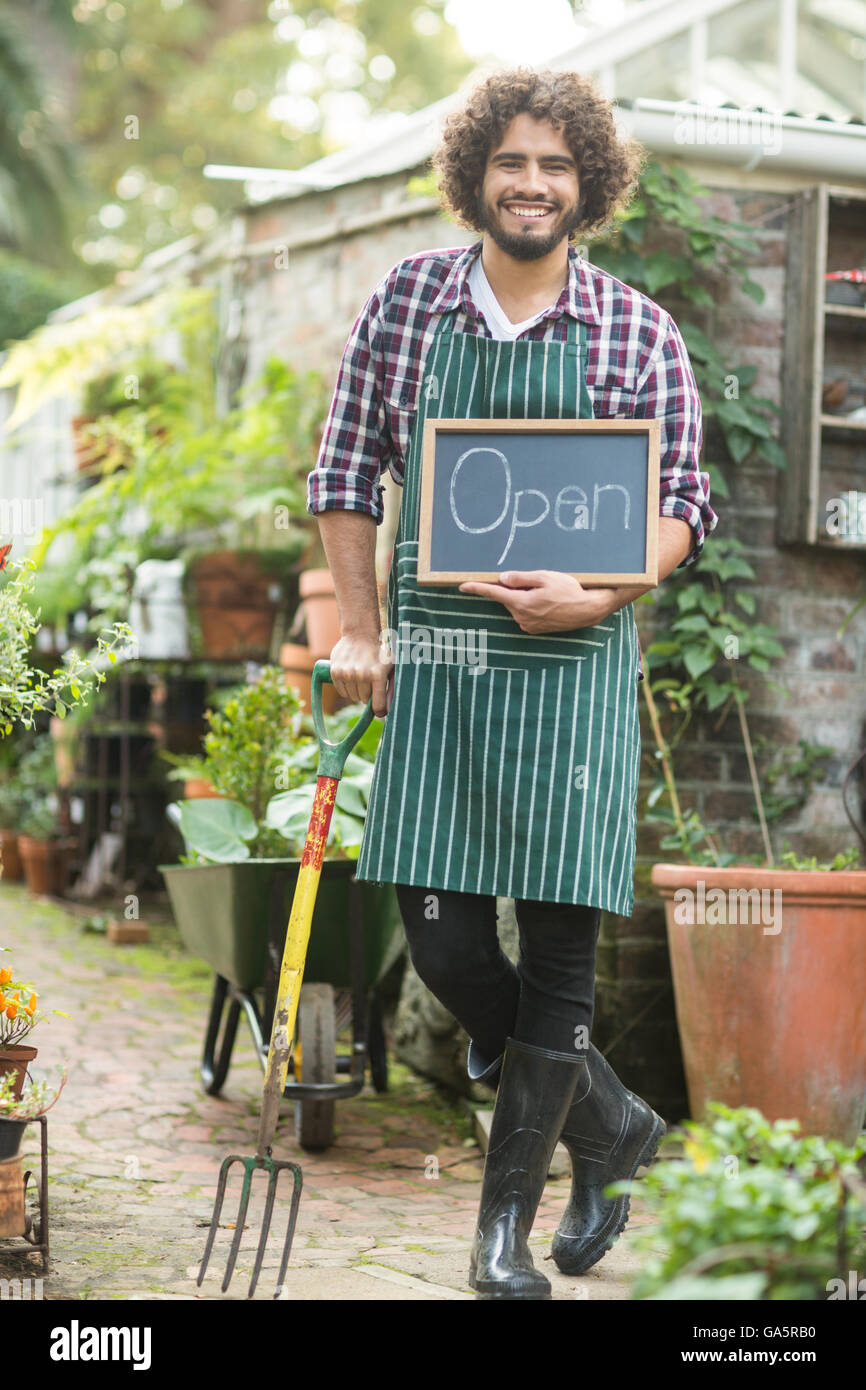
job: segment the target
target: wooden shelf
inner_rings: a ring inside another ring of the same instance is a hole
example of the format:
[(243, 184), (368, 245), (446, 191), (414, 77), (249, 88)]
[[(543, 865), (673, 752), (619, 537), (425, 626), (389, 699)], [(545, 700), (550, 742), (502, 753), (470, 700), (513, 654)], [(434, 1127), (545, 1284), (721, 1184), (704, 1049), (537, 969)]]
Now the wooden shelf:
[(825, 303), (824, 308), (825, 314), (839, 315), (856, 319), (866, 320), (866, 306), (859, 306)]
[(780, 488), (775, 533), (778, 544), (820, 546), (822, 550), (863, 551), (866, 545), (828, 539), (825, 527), (828, 501), (863, 485), (866, 421), (828, 413), (821, 404), (825, 383), (840, 378), (861, 380), (866, 319), (866, 304), (828, 304), (826, 273), (864, 264), (866, 257), (866, 194), (861, 190), (839, 189), (822, 182), (804, 190), (791, 207), (788, 220), (782, 375), (783, 393), (780, 442), (790, 464), (784, 486)]
[(843, 416), (836, 416), (828, 414), (821, 414), (819, 420), (822, 428), (831, 428), (847, 430), (866, 431), (866, 419), (856, 420), (850, 420)]

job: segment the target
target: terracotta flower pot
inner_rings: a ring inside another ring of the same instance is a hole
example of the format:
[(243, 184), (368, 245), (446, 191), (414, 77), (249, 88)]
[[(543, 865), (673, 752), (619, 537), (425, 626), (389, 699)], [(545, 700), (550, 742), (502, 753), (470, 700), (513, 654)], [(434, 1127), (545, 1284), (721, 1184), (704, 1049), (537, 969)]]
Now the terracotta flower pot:
[[(284, 670), (286, 683), (296, 691), (306, 713), (310, 713), (312, 706), (312, 670), (318, 658), (305, 646), (287, 643), (282, 645), (280, 655), (280, 663)], [(336, 711), (339, 701), (339, 696), (332, 685), (324, 684), (322, 688), (322, 704), (325, 714), (331, 714)]]
[(7, 1237), (23, 1235), (25, 1231), (25, 1214), (23, 1177), (20, 1157), (11, 1157), (0, 1162), (0, 1237)]
[(13, 1072), (17, 1078), (14, 1084), (13, 1094), (15, 1099), (20, 1099), (28, 1067), (35, 1059), (38, 1054), (38, 1049), (29, 1045), (20, 1044), (0, 1049), (0, 1077)]
[(222, 794), (217, 791), (208, 779), (188, 779), (184, 784), (184, 795), (186, 799), (225, 799)]
[(758, 1108), (768, 1119), (797, 1118), (806, 1133), (819, 1133), (853, 1144), (862, 1125), (866, 1096), (866, 871), (821, 872), (761, 869), (750, 866), (715, 868), (681, 865), (655, 865), (651, 878), (664, 897), (678, 1023), (692, 1116), (699, 1119), (708, 1100)]
[(0, 830), (0, 871), (2, 871), (2, 879), (7, 882), (20, 881), (23, 877), (23, 867), (19, 850), (17, 832), (10, 830)]
[(268, 658), (277, 605), (271, 594), (272, 581), (263, 573), (255, 556), (227, 551), (213, 553), (200, 558), (192, 567), (193, 584), (198, 608), (204, 656), (213, 659), (240, 660), (247, 659), (264, 661)]
[(28, 890), (35, 895), (62, 896), (66, 888), (67, 846), (61, 839), (45, 840), (19, 835), (18, 844)]
[(304, 610), (308, 648), (316, 659), (329, 657), (341, 634), (339, 614), (333, 579), (330, 569), (306, 570), (300, 577), (299, 590)]

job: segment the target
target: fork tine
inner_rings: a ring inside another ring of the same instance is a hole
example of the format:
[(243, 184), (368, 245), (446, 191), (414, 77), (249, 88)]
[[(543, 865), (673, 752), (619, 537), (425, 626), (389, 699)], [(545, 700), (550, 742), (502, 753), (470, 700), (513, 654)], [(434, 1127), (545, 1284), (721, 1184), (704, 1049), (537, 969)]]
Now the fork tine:
[(197, 1280), (197, 1284), (200, 1288), (204, 1278), (215, 1239), (225, 1194), (229, 1168), (236, 1160), (236, 1156), (230, 1156), (223, 1161), (220, 1171), (214, 1209), (205, 1249), (201, 1263)]
[(303, 1179), (302, 1170), (299, 1166), (293, 1163), (286, 1163), (284, 1166), (292, 1172), (294, 1185), (286, 1236), (278, 1276), (277, 1289), (274, 1295), (275, 1299), (279, 1298), (282, 1291), (293, 1241), (299, 1206)]
[(247, 1298), (252, 1298), (257, 1284), (264, 1256), (268, 1236), (271, 1224), (276, 1192), (279, 1170), (273, 1163), (268, 1162), (268, 1185), (265, 1206), (262, 1218), (261, 1232)]
[(227, 1291), (235, 1266), (243, 1233), (250, 1194), (253, 1168), (258, 1165), (257, 1160), (244, 1159), (244, 1177), (235, 1231), (230, 1250), (225, 1274), (221, 1288), (223, 1292)]

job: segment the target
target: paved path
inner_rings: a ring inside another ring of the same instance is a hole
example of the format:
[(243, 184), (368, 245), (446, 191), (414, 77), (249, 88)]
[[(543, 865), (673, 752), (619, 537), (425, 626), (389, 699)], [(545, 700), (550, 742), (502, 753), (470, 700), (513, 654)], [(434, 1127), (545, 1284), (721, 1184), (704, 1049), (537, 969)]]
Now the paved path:
[[(13, 947), (16, 972), (35, 982), (45, 1009), (61, 1008), (72, 1016), (42, 1025), (32, 1040), (40, 1046), (39, 1068), (69, 1062), (69, 1084), (49, 1117), (52, 1269), (44, 1284), (44, 1298), (83, 1300), (245, 1298), (251, 1247), (257, 1238), (259, 1206), (251, 1210), (237, 1271), (226, 1296), (219, 1287), (231, 1230), (221, 1231), (208, 1277), (200, 1291), (195, 1282), (222, 1158), (230, 1152), (254, 1153), (262, 1077), (247, 1036), (241, 1034), (222, 1098), (206, 1097), (196, 1072), (212, 978), (205, 965), (186, 956), (172, 925), (156, 926), (151, 946), (114, 946), (61, 907), (31, 898), (21, 886), (0, 883), (0, 945)], [(467, 1114), (403, 1067), (393, 1066), (391, 1090), (381, 1097), (368, 1086), (362, 1095), (337, 1105), (337, 1142), (324, 1153), (306, 1154), (296, 1145), (292, 1109), (286, 1104), (274, 1153), (301, 1162), (305, 1185), (285, 1295), (297, 1300), (465, 1300), (473, 1297), (466, 1280), (483, 1161)], [(647, 1221), (636, 1201), (630, 1227), (601, 1264), (580, 1280), (562, 1277), (547, 1257), (549, 1242), (567, 1200), (568, 1181), (562, 1178), (548, 1183), (531, 1239), (535, 1260), (552, 1281), (555, 1299), (625, 1300), (635, 1259), (629, 1245), (636, 1229)], [(0, 1240), (0, 1279), (39, 1274), (38, 1265), (20, 1240)], [(273, 1297), (282, 1228), (271, 1244), (257, 1298)], [(32, 1128), (26, 1150), (35, 1156), (37, 1127)], [(235, 1208), (227, 1199), (224, 1221), (232, 1221)]]

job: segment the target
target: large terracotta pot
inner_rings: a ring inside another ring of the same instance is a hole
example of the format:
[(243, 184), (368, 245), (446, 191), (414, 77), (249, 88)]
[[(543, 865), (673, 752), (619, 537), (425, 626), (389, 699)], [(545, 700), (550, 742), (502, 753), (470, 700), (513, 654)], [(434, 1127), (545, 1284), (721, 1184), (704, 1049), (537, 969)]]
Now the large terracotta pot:
[(692, 1116), (701, 1118), (707, 1100), (758, 1108), (768, 1119), (797, 1118), (804, 1130), (853, 1143), (862, 1125), (866, 1096), (866, 871), (819, 872), (731, 867), (722, 869), (679, 865), (655, 865), (651, 878), (664, 897), (677, 1015)]
[(271, 596), (272, 580), (262, 572), (255, 555), (226, 551), (209, 554), (196, 561), (192, 568), (193, 585), (198, 608), (204, 657), (221, 660), (267, 660), (278, 602)]
[(301, 574), (299, 582), (299, 591), (304, 610), (308, 646), (315, 659), (328, 658), (341, 635), (341, 628), (333, 578), (328, 568), (308, 570)]
[(66, 888), (67, 846), (62, 840), (45, 840), (19, 835), (18, 844), (28, 890), (35, 895), (62, 896)]
[(17, 1076), (13, 1086), (13, 1095), (15, 1099), (20, 1099), (28, 1067), (35, 1059), (38, 1054), (38, 1049), (29, 1045), (19, 1044), (0, 1049), (0, 1077), (12, 1072)]
[(4, 881), (9, 882), (20, 881), (23, 877), (23, 866), (19, 850), (17, 832), (10, 830), (0, 830), (0, 869)]

